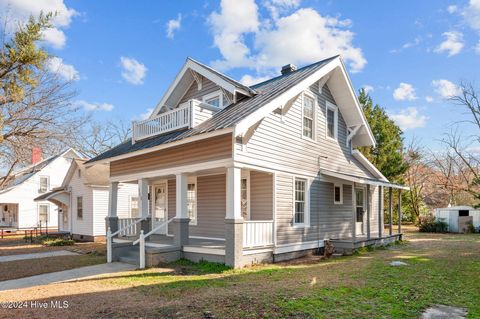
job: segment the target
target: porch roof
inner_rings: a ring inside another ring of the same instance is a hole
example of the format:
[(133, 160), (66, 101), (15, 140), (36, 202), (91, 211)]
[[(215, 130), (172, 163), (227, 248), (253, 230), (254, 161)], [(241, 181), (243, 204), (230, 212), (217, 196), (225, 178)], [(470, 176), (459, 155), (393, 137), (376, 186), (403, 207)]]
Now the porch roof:
[(409, 187), (402, 185), (392, 183), (380, 179), (366, 178), (367, 177), (353, 175), (325, 169), (323, 169), (319, 172), (323, 175), (345, 180), (361, 184), (368, 184), (378, 186), (382, 186), (405, 190), (409, 190)]
[(68, 206), (69, 204), (69, 193), (67, 189), (63, 187), (59, 187), (53, 189), (49, 192), (43, 194), (35, 198), (34, 201), (41, 201), (48, 200), (55, 203), (56, 204), (60, 203)]

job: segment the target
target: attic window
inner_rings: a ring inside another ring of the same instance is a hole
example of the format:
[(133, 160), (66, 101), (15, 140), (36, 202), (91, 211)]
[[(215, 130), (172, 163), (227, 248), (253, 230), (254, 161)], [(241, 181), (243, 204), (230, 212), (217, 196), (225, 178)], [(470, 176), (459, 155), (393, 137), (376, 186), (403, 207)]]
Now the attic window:
[(214, 92), (203, 96), (203, 102), (217, 108), (223, 108), (225, 105), (225, 99), (221, 90)]
[(77, 174), (78, 174), (78, 178), (81, 178), (81, 171), (82, 170), (78, 169)]
[(329, 138), (333, 139), (337, 139), (338, 125), (338, 108), (334, 104), (327, 102), (326, 105), (326, 136)]

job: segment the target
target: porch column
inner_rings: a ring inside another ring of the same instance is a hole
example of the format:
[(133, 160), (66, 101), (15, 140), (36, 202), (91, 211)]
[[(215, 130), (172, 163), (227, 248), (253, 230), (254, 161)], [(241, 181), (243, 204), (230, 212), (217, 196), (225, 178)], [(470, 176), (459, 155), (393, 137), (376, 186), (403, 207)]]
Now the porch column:
[(384, 226), (382, 222), (383, 214), (383, 191), (383, 187), (381, 186), (379, 186), (379, 190), (378, 207), (378, 229), (379, 233), (378, 234), (378, 238), (381, 238), (383, 235), (383, 226)]
[(242, 266), (243, 248), (243, 219), (241, 213), (241, 195), (240, 191), (241, 181), (241, 169), (234, 167), (227, 168), (226, 185), (226, 217), (225, 222), (226, 226), (225, 239), (225, 264), (232, 267), (237, 268)]
[(118, 197), (118, 186), (119, 182), (111, 182), (109, 188), (109, 198), (108, 215), (106, 218), (106, 229), (110, 228), (111, 232), (113, 233), (117, 231), (118, 229), (117, 205)]
[(151, 229), (151, 219), (149, 216), (148, 195), (149, 193), (149, 181), (146, 179), (138, 179), (138, 198), (139, 196), (138, 204), (139, 214), (141, 218), (146, 218), (141, 223), (141, 228), (146, 235)]
[(355, 188), (355, 184), (352, 184), (352, 211), (353, 217), (352, 221), (353, 225), (352, 232), (352, 239), (354, 243), (356, 240), (356, 224), (357, 220), (356, 215), (356, 197)]
[(367, 239), (370, 239), (371, 235), (370, 222), (371, 211), (370, 194), (370, 186), (368, 183), (367, 186), (366, 202), (367, 210)]
[(393, 196), (392, 187), (389, 187), (389, 234), (392, 235), (393, 233)]
[(398, 189), (398, 232), (400, 235), (401, 231), (401, 223), (402, 219), (401, 204), (401, 189)]
[(186, 173), (176, 174), (176, 216), (172, 222), (174, 239), (175, 244), (181, 247), (188, 244), (189, 238), (189, 221), (187, 209), (187, 187), (188, 177)]

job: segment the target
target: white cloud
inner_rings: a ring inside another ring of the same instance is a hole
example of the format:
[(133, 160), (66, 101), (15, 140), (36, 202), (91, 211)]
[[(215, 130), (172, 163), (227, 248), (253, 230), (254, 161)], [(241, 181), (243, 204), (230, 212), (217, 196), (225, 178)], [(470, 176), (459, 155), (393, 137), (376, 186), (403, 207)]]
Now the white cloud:
[(479, 41), (474, 48), (476, 54), (480, 55), (480, 41)]
[(434, 100), (435, 99), (431, 96), (426, 96), (425, 99), (427, 103), (432, 103)]
[(461, 32), (453, 31), (448, 31), (450, 32), (445, 32), (442, 34), (446, 39), (438, 46), (434, 49), (434, 52), (439, 53), (447, 52), (449, 57), (457, 54), (460, 53), (464, 46), (463, 34)]
[(433, 80), (431, 85), (435, 88), (435, 92), (439, 94), (442, 98), (447, 99), (460, 94), (461, 92), (460, 88), (453, 83), (445, 79), (441, 79), (437, 80)]
[(146, 75), (147, 69), (145, 65), (136, 60), (137, 59), (121, 56), (120, 61), (123, 70), (122, 73), (122, 77), (128, 82), (132, 84), (137, 85), (143, 84)]
[[(270, 19), (261, 17), (257, 6), (253, 0), (244, 0), (241, 6), (235, 0), (221, 0), (221, 12), (213, 12), (209, 17), (208, 22), (212, 30), (214, 38), (214, 44), (220, 51), (223, 58), (212, 63), (214, 67), (224, 70), (239, 67), (255, 68), (258, 74), (264, 74), (273, 70), (277, 73), (281, 66), (288, 63), (301, 64), (311, 63), (340, 53), (353, 72), (358, 72), (362, 70), (367, 62), (361, 49), (353, 45), (354, 33), (347, 29), (351, 24), (351, 20), (341, 20), (335, 17), (323, 16), (313, 9), (309, 8), (299, 9), (289, 15), (280, 16), (272, 21)], [(288, 8), (295, 8), (296, 1), (280, 1), (289, 4)], [(270, 5), (279, 6), (280, 2), (266, 1)], [(279, 14), (283, 11), (279, 10)]]
[(363, 88), (367, 94), (374, 91), (374, 87), (370, 85), (365, 85), (361, 88)]
[(140, 114), (139, 119), (142, 120), (148, 119), (153, 111), (153, 108), (148, 108), (145, 112)]
[(47, 67), (50, 72), (57, 74), (63, 78), (68, 81), (75, 81), (79, 79), (79, 73), (75, 68), (73, 65), (68, 64), (64, 63), (62, 58), (56, 57), (52, 57), (47, 60)]
[(403, 83), (400, 83), (399, 87), (394, 90), (393, 95), (394, 99), (400, 101), (407, 100), (411, 101), (416, 99), (417, 97), (416, 96), (415, 89), (411, 84), (401, 82)]
[(0, 12), (6, 13), (7, 19), (7, 27), (9, 32), (15, 31), (18, 27), (18, 23), (25, 23), (31, 15), (38, 16), (41, 12), (48, 13), (46, 12), (58, 13), (52, 20), (53, 28), (45, 31), (43, 35), (45, 41), (53, 47), (57, 49), (63, 48), (66, 42), (66, 37), (64, 33), (61, 29), (69, 26), (74, 16), (78, 14), (74, 9), (67, 7), (63, 0), (37, 0), (33, 1), (25, 0), (0, 0)]
[(112, 104), (106, 103), (95, 103), (97, 102), (91, 103), (84, 100), (79, 100), (74, 103), (76, 107), (81, 107), (86, 111), (98, 111), (96, 110), (105, 111), (112, 111), (114, 107)]
[(420, 115), (416, 107), (410, 107), (409, 108), (402, 110), (398, 113), (390, 113), (389, 116), (399, 127), (403, 130), (413, 129), (423, 127), (425, 126), (428, 119), (428, 116)]
[(458, 11), (458, 7), (455, 5), (449, 5), (447, 8), (448, 13), (452, 14), (457, 12)]
[(178, 19), (172, 19), (167, 22), (166, 29), (166, 34), (169, 39), (173, 39), (174, 38), (174, 34), (179, 28), (180, 30), (181, 25), (182, 17), (180, 13), (177, 18)]
[(242, 77), (240, 80), (241, 83), (247, 86), (250, 86), (267, 80), (272, 78), (272, 76), (252, 76), (247, 74), (243, 76)]
[(465, 18), (470, 27), (475, 30), (480, 31), (480, 0), (470, 0), (468, 6), (463, 9), (462, 14)]
[(264, 0), (263, 2), (263, 6), (269, 11), (272, 18), (272, 19), (277, 20), (282, 13), (288, 12), (288, 10), (294, 9), (298, 7), (299, 6), (301, 1), (299, 0)]

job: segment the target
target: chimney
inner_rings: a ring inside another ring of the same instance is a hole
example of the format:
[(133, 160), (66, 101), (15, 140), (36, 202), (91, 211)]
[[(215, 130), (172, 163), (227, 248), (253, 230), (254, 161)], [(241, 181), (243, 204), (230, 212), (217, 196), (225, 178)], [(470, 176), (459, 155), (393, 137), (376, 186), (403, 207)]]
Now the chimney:
[(32, 158), (31, 160), (33, 166), (41, 161), (42, 161), (42, 149), (38, 147), (33, 147), (32, 150)]
[(286, 64), (288, 65), (284, 65), (281, 70), (281, 74), (284, 75), (292, 72), (298, 69), (297, 68), (294, 64)]

